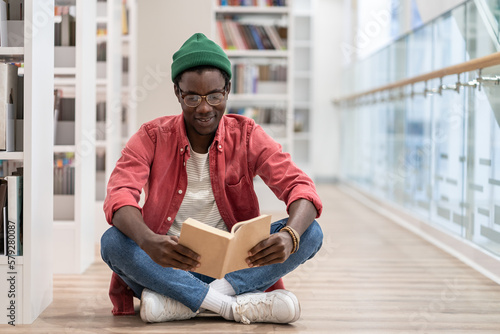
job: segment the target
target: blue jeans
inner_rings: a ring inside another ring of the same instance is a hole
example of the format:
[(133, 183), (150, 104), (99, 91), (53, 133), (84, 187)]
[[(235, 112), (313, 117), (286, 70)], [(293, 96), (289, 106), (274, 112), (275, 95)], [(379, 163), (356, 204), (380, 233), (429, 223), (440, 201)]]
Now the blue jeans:
[[(133, 290), (136, 297), (140, 298), (143, 289), (146, 288), (179, 301), (194, 311), (198, 310), (206, 295), (209, 288), (208, 284), (215, 279), (200, 274), (161, 266), (152, 260), (136, 243), (121, 232), (115, 227), (111, 227), (103, 235), (101, 241), (101, 257), (115, 273), (120, 276), (127, 285)], [(259, 267), (245, 269), (226, 274), (225, 278), (232, 286), (237, 295), (254, 291), (264, 291), (281, 278), (315, 255), (322, 245), (323, 234), (319, 225), (315, 220), (301, 237), (299, 250), (288, 258), (286, 262)], [(287, 218), (271, 224), (271, 234), (276, 233), (286, 225)]]

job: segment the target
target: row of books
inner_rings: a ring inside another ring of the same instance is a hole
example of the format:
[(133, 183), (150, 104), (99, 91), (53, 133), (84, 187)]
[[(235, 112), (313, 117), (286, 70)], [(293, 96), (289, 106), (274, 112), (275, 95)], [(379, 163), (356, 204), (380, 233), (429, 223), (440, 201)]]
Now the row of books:
[(23, 151), (23, 118), (24, 111), (23, 107), (24, 83), (24, 76), (18, 74), (18, 69), (21, 64), (14, 64), (0, 63), (0, 151)]
[(103, 62), (107, 60), (107, 44), (106, 42), (102, 42), (97, 44), (97, 60), (98, 62), (103, 61)]
[(20, 47), (24, 46), (24, 0), (0, 0), (0, 47)]
[(221, 6), (258, 6), (262, 7), (275, 6), (287, 6), (287, 1), (285, 0), (218, 0), (218, 5)]
[(54, 159), (54, 178), (53, 182), (54, 192), (55, 195), (73, 195), (75, 192), (75, 178), (74, 157), (74, 153), (68, 153), (61, 153), (55, 154)]
[(233, 20), (225, 19), (216, 21), (218, 43), (223, 47), (221, 48), (228, 50), (286, 50), (287, 46), (286, 40), (287, 36), (287, 28), (285, 27), (274, 25), (247, 24), (241, 23)]
[(55, 46), (76, 46), (76, 6), (55, 6), (55, 15), (54, 19), (55, 23)]
[(277, 124), (284, 125), (286, 122), (286, 108), (253, 107), (242, 107), (240, 108), (232, 107), (227, 110), (227, 114), (236, 114), (243, 115), (252, 119), (259, 124)]
[(0, 178), (0, 255), (4, 255), (16, 256), (23, 255), (23, 236), (23, 175), (22, 177), (23, 169), (19, 168), (10, 175)]
[[(121, 25), (122, 35), (128, 35), (129, 33), (130, 18), (129, 9), (127, 6), (127, 0), (122, 0), (121, 11)], [(98, 1), (97, 8), (97, 17), (106, 17), (107, 13), (107, 5), (104, 3), (107, 1)], [(105, 23), (100, 23), (97, 27), (97, 36), (107, 36), (107, 27)]]
[[(265, 93), (262, 89), (260, 89), (263, 83), (272, 81), (281, 82), (285, 84), (287, 79), (287, 66), (275, 64), (265, 65), (242, 63), (233, 63), (232, 68), (233, 75), (232, 84), (232, 92), (239, 94), (248, 94)], [(273, 92), (266, 92), (271, 93)]]
[(75, 98), (67, 98), (63, 97), (63, 92), (59, 89), (54, 89), (54, 145), (75, 145)]

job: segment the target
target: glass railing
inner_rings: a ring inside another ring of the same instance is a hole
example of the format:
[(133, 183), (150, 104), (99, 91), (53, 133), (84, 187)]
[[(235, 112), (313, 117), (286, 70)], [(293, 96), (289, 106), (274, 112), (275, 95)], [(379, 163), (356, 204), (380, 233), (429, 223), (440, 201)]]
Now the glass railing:
[(383, 48), (366, 58), (357, 61), (345, 69), (343, 77), (344, 85), (340, 95), (345, 96), (369, 90), (391, 82), (418, 75), (480, 57), (500, 51), (498, 20), (500, 13), (500, 0), (469, 0), (458, 6), (448, 12), (408, 34), (402, 36), (389, 45)]
[(497, 38), (500, 42), (500, 1), (498, 0), (479, 0), (482, 1), (487, 6), (488, 10), (486, 11), (486, 15), (489, 19), (490, 23), (496, 32)]
[[(366, 95), (340, 103), (342, 126), (341, 170), (343, 179), (352, 182), (373, 195), (398, 204), (430, 224), (448, 233), (470, 241), (500, 257), (500, 66), (491, 66), (478, 71), (449, 75), (427, 81)], [(484, 19), (484, 10), (479, 1), (469, 1), (347, 69), (345, 75), (347, 96), (441, 69), (498, 52), (498, 39), (491, 35), (492, 25)], [(498, 1), (488, 1), (488, 9), (498, 17)], [(489, 83), (479, 85), (474, 81), (480, 76), (490, 78)], [(471, 84), (452, 90), (458, 81)], [(435, 90), (445, 86), (450, 90)]]

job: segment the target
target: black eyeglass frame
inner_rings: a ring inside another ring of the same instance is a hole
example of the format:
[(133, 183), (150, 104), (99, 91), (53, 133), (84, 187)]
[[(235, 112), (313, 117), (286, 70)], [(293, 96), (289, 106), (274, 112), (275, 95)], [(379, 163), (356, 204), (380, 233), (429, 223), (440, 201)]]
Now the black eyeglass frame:
[[(223, 101), (226, 95), (227, 91), (227, 86), (223, 87), (222, 91), (211, 93), (206, 95), (190, 94), (184, 94), (181, 88), (177, 85), (177, 87), (181, 95), (181, 97), (184, 102), (188, 107), (192, 107), (194, 108), (198, 107), (201, 103), (204, 98), (205, 100), (209, 105), (214, 106), (220, 105)], [(208, 97), (215, 94), (222, 94), (222, 98), (220, 102), (215, 104), (210, 103), (208, 99), (206, 98)], [(185, 98), (189, 96), (196, 96), (200, 97), (198, 104), (194, 106), (187, 103), (185, 99)]]

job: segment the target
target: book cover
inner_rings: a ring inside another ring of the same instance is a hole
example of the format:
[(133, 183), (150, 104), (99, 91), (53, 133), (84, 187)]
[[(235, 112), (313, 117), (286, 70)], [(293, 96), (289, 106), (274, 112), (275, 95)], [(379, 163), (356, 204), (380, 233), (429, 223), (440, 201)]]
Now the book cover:
[(183, 223), (179, 240), (179, 243), (189, 248), (201, 256), (200, 263), (200, 267), (193, 271), (218, 279), (224, 277), (227, 273), (249, 267), (245, 260), (248, 256), (248, 251), (261, 241), (269, 237), (270, 233), (271, 216), (267, 215), (261, 215), (261, 216), (235, 224), (230, 232), (220, 230), (190, 218)]

